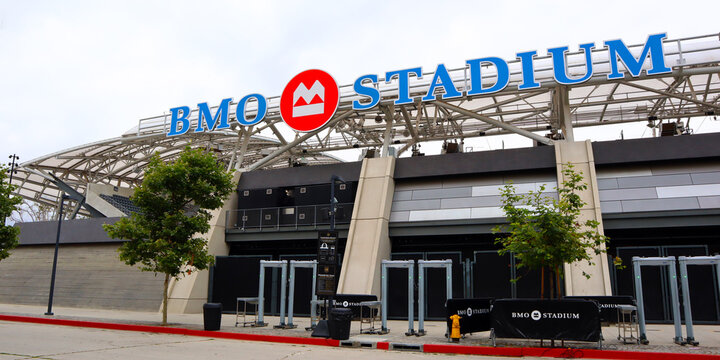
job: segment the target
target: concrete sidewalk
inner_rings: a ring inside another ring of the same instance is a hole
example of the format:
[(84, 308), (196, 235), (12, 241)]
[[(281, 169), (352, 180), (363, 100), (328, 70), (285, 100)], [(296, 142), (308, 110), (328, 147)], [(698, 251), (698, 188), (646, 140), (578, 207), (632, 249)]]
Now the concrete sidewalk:
[[(720, 355), (720, 326), (698, 325), (694, 326), (696, 340), (700, 342), (700, 346), (681, 346), (673, 343), (674, 329), (672, 324), (666, 325), (647, 325), (649, 345), (623, 344), (617, 340), (618, 333), (616, 327), (603, 327), (604, 343), (603, 350), (688, 353)], [(388, 322), (389, 333), (382, 335), (360, 334), (360, 322), (353, 321), (349, 340), (367, 344), (382, 342), (413, 345), (426, 344), (449, 344), (445, 336), (445, 322), (425, 321), (426, 336), (405, 336), (409, 326), (407, 321), (392, 320)], [(91, 309), (57, 307), (53, 307), (54, 316), (49, 318), (140, 325), (159, 325), (161, 321), (161, 312), (138, 312), (119, 310)], [(280, 323), (279, 317), (265, 316), (264, 321), (269, 325), (264, 327), (235, 327), (235, 314), (223, 314), (220, 331), (226, 332), (310, 338), (311, 332), (304, 329), (310, 325), (310, 319), (306, 317), (294, 317), (294, 323), (298, 328), (290, 329), (274, 329), (273, 326)], [(168, 314), (168, 326), (196, 330), (203, 330), (203, 314)], [(27, 305), (0, 304), (0, 314), (37, 317), (45, 317), (46, 307)], [(488, 332), (470, 334), (460, 341), (460, 345), (479, 346), (492, 346)], [(540, 341), (499, 340), (497, 345), (501, 347), (514, 346), (523, 346), (527, 347), (540, 346)], [(597, 343), (574, 343), (566, 342), (564, 347), (581, 348), (597, 348)], [(414, 324), (414, 330), (418, 330), (417, 320)], [(547, 347), (551, 344), (546, 340), (543, 345)], [(685, 326), (682, 334), (685, 336)], [(380, 327), (379, 321), (375, 326)]]

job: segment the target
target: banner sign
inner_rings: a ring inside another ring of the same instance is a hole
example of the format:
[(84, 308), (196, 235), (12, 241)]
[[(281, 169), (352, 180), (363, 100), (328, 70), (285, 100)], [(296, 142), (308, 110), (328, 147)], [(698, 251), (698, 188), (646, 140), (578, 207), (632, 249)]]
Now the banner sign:
[(449, 317), (456, 314), (460, 316), (460, 328), (461, 334), (489, 331), (491, 328), (491, 323), (490, 314), (493, 298), (464, 298), (460, 299), (447, 299), (446, 304), (447, 313), (446, 317), (448, 329), (451, 328), (452, 322)]
[(370, 317), (370, 313), (371, 309), (366, 306), (360, 306), (360, 302), (373, 301), (377, 301), (377, 295), (353, 294), (337, 294), (333, 300), (333, 307), (340, 308), (349, 308), (352, 310), (353, 318), (356, 319), (361, 317), (361, 311), (365, 313), (365, 318)]
[(566, 296), (565, 299), (579, 299), (592, 300), (598, 302), (600, 309), (600, 316), (601, 322), (612, 323), (618, 323), (618, 314), (617, 309), (619, 305), (636, 305), (633, 296)]
[(492, 324), (496, 338), (513, 338), (555, 340), (567, 340), (596, 342), (600, 340), (601, 334), (600, 312), (598, 304), (593, 301), (577, 299), (549, 300), (529, 299), (500, 299), (495, 301), (491, 312)]
[[(353, 83), (352, 110), (367, 110), (378, 106), (381, 100), (380, 83), (397, 85), (391, 93), (393, 104), (398, 105), (434, 101), (439, 97), (444, 100), (468, 96), (493, 94), (506, 88), (510, 82), (511, 72), (507, 61), (497, 57), (482, 57), (466, 61), (462, 80), (452, 76), (444, 64), (439, 64), (433, 73), (423, 75), (423, 69), (418, 67), (386, 72), (383, 80), (376, 74), (362, 75)], [(280, 101), (280, 114), (284, 122), (291, 128), (300, 132), (308, 132), (322, 128), (334, 114), (338, 107), (340, 95), (338, 86), (332, 76), (321, 70), (314, 69), (302, 72), (294, 77), (284, 88)], [(605, 40), (602, 47), (608, 51), (600, 56), (607, 57), (607, 79), (623, 79), (628, 74), (633, 77), (640, 76), (644, 67), (647, 75), (666, 74), (673, 70), (665, 64), (663, 45), (666, 33), (650, 35), (640, 51), (631, 51), (622, 40)], [(232, 98), (223, 99), (213, 115), (207, 102), (199, 103), (196, 110), (197, 121), (192, 133), (229, 129), (231, 120), (237, 121), (239, 125), (250, 126), (258, 123), (266, 117), (269, 102), (262, 94), (254, 93), (242, 97), (234, 107), (234, 120), (230, 115)], [(584, 60), (584, 72), (580, 72), (576, 63), (571, 72), (567, 59), (569, 47), (565, 46), (548, 49), (547, 54), (551, 57), (553, 77), (556, 84), (569, 85), (582, 83), (593, 77), (595, 43), (579, 44)], [(517, 88), (523, 90), (542, 87), (536, 80), (534, 59), (538, 56), (537, 51), (517, 52), (516, 57), (520, 65), (520, 81)], [(191, 130), (190, 116), (193, 111), (189, 106), (179, 106), (170, 109), (170, 125), (166, 136), (176, 136), (184, 134)], [(411, 97), (410, 88), (410, 77), (421, 79), (425, 76), (431, 78), (428, 89), (423, 96)], [(248, 116), (248, 104), (253, 104), (252, 116)], [(649, 58), (649, 65), (644, 65)], [(459, 89), (457, 84), (464, 84)]]
[(317, 260), (318, 264), (316, 283), (316, 295), (321, 296), (331, 296), (335, 295), (337, 285), (336, 281), (337, 255), (337, 247), (338, 235), (337, 231), (319, 231), (318, 238)]

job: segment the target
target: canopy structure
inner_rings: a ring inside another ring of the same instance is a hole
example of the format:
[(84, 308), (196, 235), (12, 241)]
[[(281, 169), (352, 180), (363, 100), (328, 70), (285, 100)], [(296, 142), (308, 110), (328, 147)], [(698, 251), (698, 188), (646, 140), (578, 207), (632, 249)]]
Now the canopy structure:
[[(391, 146), (398, 157), (421, 143), (433, 141), (459, 142), (471, 138), (514, 133), (547, 144), (562, 138), (573, 140), (572, 128), (633, 122), (646, 122), (651, 127), (660, 128), (662, 121), (676, 124), (678, 134), (686, 130), (682, 122), (694, 117), (712, 116), (720, 112), (720, 33), (689, 38), (663, 40), (664, 63), (673, 72), (660, 75), (648, 75), (644, 72), (639, 76), (608, 80), (611, 67), (608, 49), (599, 47), (592, 51), (593, 77), (579, 84), (561, 85), (554, 81), (551, 56), (541, 56), (534, 59), (534, 77), (541, 87), (525, 90), (517, 89), (523, 78), (520, 60), (508, 62), (510, 73), (509, 85), (499, 92), (444, 100), (420, 101), (430, 87), (432, 73), (410, 78), (410, 96), (418, 100), (411, 104), (394, 105), (398, 92), (398, 80), (379, 79), (376, 86), (382, 96), (379, 105), (367, 110), (353, 110), (352, 101), (364, 99), (355, 92), (352, 85), (341, 86), (339, 106), (333, 118), (321, 129), (306, 133), (296, 133), (281, 120), (279, 108), (280, 96), (267, 98), (267, 114), (262, 122), (250, 127), (241, 126), (231, 118), (231, 128), (220, 131), (193, 133), (167, 138), (171, 124), (169, 114), (139, 120), (138, 126), (119, 137), (64, 150), (23, 163), (13, 181), (22, 197), (46, 204), (56, 204), (66, 185), (81, 194), (90, 182), (133, 188), (140, 183), (150, 156), (156, 153), (163, 159), (172, 159), (186, 146), (205, 148), (215, 152), (228, 168), (249, 170), (340, 162), (336, 151), (354, 149), (380, 149), (386, 154)], [(586, 73), (585, 54), (577, 50), (566, 55), (568, 75), (578, 77)], [(468, 89), (468, 67), (449, 70), (456, 89), (465, 94)], [(493, 66), (483, 67), (483, 86), (492, 86), (496, 79)], [(640, 57), (644, 43), (628, 47), (636, 58)], [(190, 116), (191, 129), (197, 125), (197, 111)], [(252, 117), (255, 111), (250, 103), (245, 115)], [(642, 69), (649, 69), (648, 60)]]

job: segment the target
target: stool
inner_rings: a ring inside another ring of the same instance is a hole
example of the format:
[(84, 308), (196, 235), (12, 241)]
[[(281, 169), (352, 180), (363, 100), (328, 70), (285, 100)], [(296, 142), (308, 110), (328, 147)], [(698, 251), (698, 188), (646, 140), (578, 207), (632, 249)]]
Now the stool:
[[(375, 321), (381, 321), (380, 316), (381, 301), (364, 301), (359, 303), (360, 309), (360, 334), (376, 334), (381, 329), (375, 327)], [(363, 323), (370, 324), (370, 328), (363, 330)], [(365, 317), (364, 307), (368, 307), (368, 317)]]
[[(240, 311), (239, 310), (239, 303), (242, 302), (244, 303), (243, 312), (242, 310), (243, 321), (242, 323), (244, 328), (248, 325), (252, 326), (256, 326), (257, 320), (257, 314), (259, 299), (258, 297), (238, 297), (236, 300), (236, 321), (235, 325), (236, 327), (242, 322), (239, 322)], [(255, 305), (255, 321), (249, 322), (246, 321), (247, 309), (247, 304), (249, 303)]]
[(633, 305), (617, 305), (618, 323), (617, 322), (618, 329), (618, 340), (622, 341), (624, 344), (633, 343), (639, 343), (638, 333), (639, 335), (637, 316), (637, 307)]

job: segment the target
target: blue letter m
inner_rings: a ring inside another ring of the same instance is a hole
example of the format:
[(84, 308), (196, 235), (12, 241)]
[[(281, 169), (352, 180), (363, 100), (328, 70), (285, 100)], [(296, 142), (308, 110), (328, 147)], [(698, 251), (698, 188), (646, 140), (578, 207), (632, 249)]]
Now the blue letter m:
[(198, 119), (197, 128), (193, 131), (196, 133), (204, 131), (203, 123), (206, 124), (209, 131), (229, 128), (228, 119), (228, 111), (229, 105), (232, 99), (228, 97), (227, 99), (223, 99), (214, 116), (212, 116), (209, 107), (207, 103), (202, 103), (198, 104)]
[(611, 69), (611, 73), (607, 75), (607, 79), (617, 79), (625, 77), (618, 70), (618, 56), (625, 66), (633, 77), (639, 76), (641, 72), (643, 63), (649, 55), (651, 59), (651, 67), (647, 72), (648, 75), (668, 73), (673, 70), (665, 65), (662, 40), (666, 37), (666, 33), (662, 33), (649, 36), (638, 59), (635, 58), (625, 44), (620, 40), (605, 41), (604, 45), (608, 46), (608, 52)]

